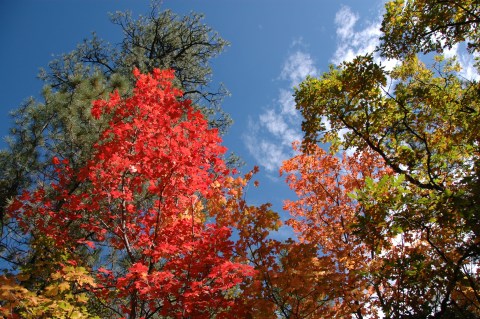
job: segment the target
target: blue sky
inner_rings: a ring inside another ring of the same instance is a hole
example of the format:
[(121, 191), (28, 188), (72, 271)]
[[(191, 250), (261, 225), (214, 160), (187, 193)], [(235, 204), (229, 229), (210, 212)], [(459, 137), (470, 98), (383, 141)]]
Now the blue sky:
[[(193, 11), (205, 14), (204, 22), (232, 44), (218, 57), (212, 61), (214, 86), (222, 81), (232, 94), (224, 101), (223, 107), (236, 121), (224, 139), (227, 147), (239, 155), (246, 163), (245, 172), (257, 164), (261, 170), (257, 177), (260, 182), (260, 188), (249, 188), (247, 198), (253, 205), (271, 201), (276, 211), (281, 212), (282, 200), (294, 197), (277, 172), (282, 161), (293, 155), (290, 144), (303, 136), (300, 129), (301, 117), (295, 109), (292, 97), (292, 88), (308, 75), (319, 75), (328, 69), (329, 64), (352, 58), (357, 54), (373, 50), (378, 40), (380, 19), (384, 0), (355, 0), (333, 1), (303, 0), (294, 1), (276, 0), (251, 1), (213, 0), (198, 1), (188, 0), (164, 0), (163, 7), (182, 15)], [(117, 0), (36, 0), (8, 1), (0, 1), (0, 39), (2, 46), (0, 53), (1, 68), (0, 79), (0, 135), (6, 136), (11, 120), (7, 114), (29, 96), (38, 97), (42, 84), (36, 77), (38, 70), (58, 55), (71, 51), (81, 41), (95, 31), (99, 37), (113, 44), (120, 42), (121, 29), (109, 22), (108, 12), (131, 10), (134, 16), (149, 13), (149, 1)], [(5, 147), (3, 140), (0, 146)]]

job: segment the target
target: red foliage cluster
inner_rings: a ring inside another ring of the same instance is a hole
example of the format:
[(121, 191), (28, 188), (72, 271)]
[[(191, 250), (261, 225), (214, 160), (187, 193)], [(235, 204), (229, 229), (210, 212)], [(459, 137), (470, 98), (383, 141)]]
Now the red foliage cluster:
[[(88, 164), (76, 171), (65, 160), (53, 159), (58, 180), (49, 187), (42, 188), (30, 193), (25, 193), (10, 206), (10, 212), (25, 229), (32, 227), (54, 239), (57, 245), (73, 250), (88, 249), (101, 249), (105, 260), (101, 268), (94, 269), (99, 284), (94, 293), (120, 312), (132, 318), (156, 313), (180, 317), (187, 315), (196, 318), (210, 317), (211, 313), (221, 313), (233, 305), (235, 299), (227, 293), (254, 272), (251, 267), (233, 261), (229, 227), (208, 223), (203, 204), (219, 196), (214, 192), (223, 192), (222, 188), (211, 186), (221, 184), (230, 173), (222, 159), (225, 149), (216, 130), (210, 129), (204, 116), (190, 105), (190, 101), (181, 99), (182, 92), (172, 86), (173, 71), (154, 70), (153, 74), (143, 75), (136, 70), (137, 83), (131, 97), (123, 98), (115, 91), (108, 100), (98, 100), (93, 103), (92, 114), (94, 118), (109, 118), (108, 125), (95, 146), (95, 154)], [(130, 265), (125, 269), (106, 257), (115, 255)]]

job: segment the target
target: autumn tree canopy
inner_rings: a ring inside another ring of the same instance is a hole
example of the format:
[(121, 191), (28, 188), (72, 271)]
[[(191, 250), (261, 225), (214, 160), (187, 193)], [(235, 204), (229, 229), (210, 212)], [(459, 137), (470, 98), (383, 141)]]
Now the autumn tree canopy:
[(382, 42), (380, 49), (385, 56), (392, 57), (404, 57), (409, 54), (421, 52), (426, 53), (434, 51), (440, 53), (459, 43), (465, 42), (471, 54), (480, 50), (478, 25), (480, 19), (478, 3), (474, 0), (465, 0), (461, 1), (453, 0), (417, 0), (413, 1), (403, 0), (396, 0), (386, 3), (386, 11), (382, 23)]
[[(112, 18), (126, 33), (121, 46), (113, 49), (95, 37), (51, 65), (43, 75), (45, 103), (29, 102), (18, 111), (9, 150), (0, 154), (3, 217), (2, 257), (13, 266), (0, 277), (0, 315), (21, 318), (417, 318), (441, 319), (480, 318), (480, 116), (479, 82), (458, 76), (461, 68), (455, 59), (424, 54), (439, 53), (465, 42), (468, 54), (477, 55), (479, 7), (475, 1), (397, 0), (387, 2), (378, 51), (334, 66), (317, 78), (307, 77), (295, 91), (295, 100), (302, 115), (304, 139), (293, 145), (296, 155), (283, 163), (280, 173), (297, 196), (283, 203), (296, 238), (281, 241), (271, 234), (283, 225), (277, 213), (267, 204), (255, 206), (245, 200), (246, 187), (256, 172), (256, 168), (242, 177), (226, 166), (220, 135), (226, 121), (219, 113), (209, 118), (204, 106), (214, 107), (220, 92), (210, 92), (208, 60), (221, 50), (226, 43), (194, 14), (181, 19), (168, 12), (153, 11), (151, 16), (135, 21), (126, 13)], [(393, 70), (386, 70), (376, 57), (401, 59)]]
[(76, 49), (52, 61), (39, 75), (44, 84), (41, 101), (30, 99), (14, 111), (13, 125), (7, 138), (8, 149), (0, 150), (0, 257), (9, 262), (8, 268), (17, 269), (26, 265), (35, 257), (21, 248), (22, 245), (29, 245), (28, 240), (17, 230), (17, 225), (4, 215), (4, 209), (10, 199), (27, 189), (51, 182), (55, 172), (52, 158), (67, 159), (72, 170), (77, 171), (91, 159), (93, 147), (106, 127), (108, 118), (93, 120), (90, 110), (92, 101), (107, 97), (116, 90), (121, 97), (131, 94), (136, 81), (131, 72), (135, 67), (146, 74), (157, 68), (175, 70), (174, 85), (185, 92), (180, 99), (190, 99), (195, 108), (202, 110), (209, 120), (209, 125), (224, 132), (230, 124), (229, 118), (220, 108), (220, 102), (227, 93), (222, 87), (216, 88), (210, 85), (211, 75), (210, 60), (221, 52), (227, 43), (211, 28), (203, 23), (201, 15), (194, 13), (181, 17), (169, 11), (161, 10), (160, 1), (152, 1), (152, 10), (143, 17), (133, 18), (129, 12), (118, 12), (112, 16), (112, 22), (120, 27), (124, 35), (120, 44), (111, 44), (95, 35), (79, 44)]
[[(260, 274), (253, 270), (252, 260), (262, 257), (251, 252), (269, 244), (268, 233), (280, 226), (278, 215), (267, 205), (256, 207), (244, 202), (244, 188), (254, 172), (235, 178), (224, 162), (225, 151), (218, 136), (230, 122), (218, 107), (225, 90), (213, 91), (209, 88), (210, 71), (208, 61), (222, 50), (227, 43), (201, 21), (201, 15), (194, 14), (181, 18), (168, 11), (160, 12), (156, 6), (149, 16), (134, 21), (129, 14), (119, 13), (113, 17), (113, 22), (121, 26), (125, 33), (123, 44), (115, 48), (95, 37), (52, 63), (40, 76), (46, 83), (42, 103), (31, 100), (17, 111), (8, 149), (0, 153), (2, 210), (1, 256), (6, 267), (0, 281), (0, 312), (7, 317), (38, 318), (67, 317), (189, 318), (214, 317), (223, 318), (252, 315), (261, 294)], [(238, 234), (238, 240), (230, 242), (233, 227)], [(172, 71), (159, 71), (156, 67), (168, 68)]]
[[(67, 159), (53, 157), (57, 181), (31, 192), (26, 191), (9, 206), (9, 215), (17, 220), (24, 231), (47, 237), (56, 248), (69, 252), (68, 264), (87, 267), (95, 280), (85, 289), (93, 296), (102, 316), (126, 316), (130, 318), (171, 317), (178, 318), (207, 318), (218, 316), (234, 318), (228, 311), (235, 305), (238, 294), (234, 289), (253, 273), (253, 267), (233, 261), (233, 244), (230, 240), (231, 229), (219, 223), (209, 222), (204, 211), (205, 204), (225, 191), (223, 184), (230, 174), (222, 158), (225, 151), (217, 130), (208, 128), (208, 122), (200, 111), (194, 109), (189, 100), (179, 100), (182, 93), (172, 85), (174, 72), (155, 69), (152, 75), (143, 75), (136, 69), (137, 84), (131, 97), (122, 98), (117, 91), (106, 100), (95, 100), (91, 111), (94, 118), (108, 117), (107, 126), (94, 146), (94, 156), (77, 171), (72, 169)], [(94, 263), (84, 262), (85, 250), (99, 257)]]
[(118, 89), (121, 95), (130, 92), (134, 86), (133, 68), (137, 67), (143, 72), (152, 72), (154, 68), (167, 69), (174, 69), (176, 74), (175, 84), (185, 92), (184, 96), (191, 100), (209, 116), (211, 125), (225, 131), (230, 122), (227, 115), (219, 109), (219, 102), (228, 93), (223, 89), (215, 90), (209, 86), (211, 77), (210, 60), (221, 52), (227, 43), (213, 30), (202, 22), (202, 16), (194, 13), (181, 18), (170, 11), (160, 11), (160, 2), (153, 2), (153, 9), (147, 16), (134, 19), (129, 12), (119, 12), (112, 16), (112, 22), (122, 29), (124, 36), (122, 43), (112, 45), (93, 34), (91, 39), (86, 39), (74, 50), (50, 62), (48, 67), (40, 72), (39, 76), (44, 82), (43, 101), (29, 100), (14, 112), (14, 123), (9, 140), (10, 149), (1, 153), (2, 180), (1, 193), (3, 206), (8, 197), (38, 180), (45, 179), (51, 166), (51, 159), (56, 156), (68, 157), (72, 165), (80, 165), (89, 155), (89, 150), (98, 137), (101, 123), (91, 121), (89, 107), (92, 101), (101, 98)]
[[(299, 199), (285, 204), (294, 217), (290, 223), (298, 233), (300, 240), (316, 248), (319, 260), (317, 280), (332, 283), (321, 288), (325, 307), (318, 316), (349, 318), (478, 318), (480, 314), (479, 262), (480, 258), (480, 212), (478, 208), (479, 173), (479, 99), (477, 82), (459, 77), (460, 66), (456, 62), (439, 56), (424, 63), (416, 53), (442, 50), (467, 40), (470, 52), (476, 52), (478, 45), (477, 26), (479, 9), (473, 1), (392, 1), (387, 4), (382, 27), (383, 35), (380, 50), (386, 57), (403, 57), (398, 66), (388, 72), (370, 55), (356, 57), (353, 61), (334, 66), (320, 77), (306, 79), (295, 92), (297, 105), (304, 118), (302, 128), (305, 133), (301, 154), (286, 162), (283, 168), (290, 186), (297, 192)], [(330, 152), (323, 152), (318, 145), (330, 145)], [(344, 151), (343, 161), (334, 155), (338, 150)]]

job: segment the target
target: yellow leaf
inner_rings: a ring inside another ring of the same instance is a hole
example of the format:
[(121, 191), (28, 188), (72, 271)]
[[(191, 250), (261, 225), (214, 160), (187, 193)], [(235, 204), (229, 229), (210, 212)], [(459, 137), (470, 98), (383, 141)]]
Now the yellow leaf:
[(58, 295), (59, 289), (57, 285), (49, 285), (45, 290), (45, 296), (49, 297), (53, 297)]
[(68, 282), (61, 282), (58, 286), (58, 288), (59, 292), (63, 292), (70, 289), (71, 287), (70, 288), (70, 283)]

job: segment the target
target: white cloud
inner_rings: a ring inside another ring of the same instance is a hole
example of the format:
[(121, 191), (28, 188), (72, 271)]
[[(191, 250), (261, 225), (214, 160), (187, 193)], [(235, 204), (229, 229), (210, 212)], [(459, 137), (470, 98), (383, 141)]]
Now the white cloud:
[(461, 67), (461, 71), (459, 72), (459, 76), (464, 78), (468, 80), (480, 80), (480, 76), (475, 66), (475, 57), (468, 53), (465, 48), (461, 48), (458, 44), (452, 47), (452, 51), (446, 53), (445, 56), (450, 57), (456, 56), (457, 60)]
[(291, 44), (290, 47), (292, 48), (297, 47), (301, 47), (305, 46), (305, 44), (303, 38), (304, 37), (299, 37), (295, 39), (294, 39)]
[[(337, 65), (345, 61), (352, 61), (357, 55), (364, 55), (369, 53), (373, 53), (380, 42), (381, 31), (380, 31), (382, 15), (380, 11), (377, 18), (373, 21), (367, 22), (364, 28), (357, 28), (357, 23), (360, 17), (347, 6), (343, 6), (336, 14), (335, 20), (337, 39), (337, 48), (331, 60), (331, 62)], [(382, 64), (386, 70), (392, 70), (394, 66), (398, 65), (399, 61), (394, 59), (385, 59), (380, 57), (378, 53), (374, 53), (374, 57), (377, 62)]]
[(244, 142), (249, 152), (259, 164), (263, 166), (268, 172), (272, 172), (278, 169), (282, 164), (283, 160), (289, 157), (289, 154), (284, 146), (276, 143), (272, 140), (265, 139), (261, 131), (261, 126), (251, 120), (250, 120), (247, 126), (248, 133), (244, 135)]
[(290, 81), (290, 86), (296, 86), (302, 81), (309, 75), (314, 76), (316, 75), (317, 71), (314, 65), (314, 61), (309, 54), (300, 51), (296, 51), (288, 57), (282, 69), (280, 76), (281, 79), (288, 80)]
[[(247, 128), (248, 131), (244, 134), (243, 139), (249, 152), (261, 166), (262, 166), (269, 172), (273, 172), (279, 169), (283, 162), (294, 155), (291, 145), (294, 141), (301, 140), (303, 134), (300, 128), (301, 118), (295, 106), (292, 87), (297, 85), (309, 75), (316, 76), (318, 72), (310, 55), (304, 51), (297, 50), (288, 56), (281, 70), (279, 79), (287, 81), (286, 87), (279, 90), (278, 96), (274, 101), (274, 105), (265, 109), (266, 110), (255, 119), (251, 119)], [(293, 45), (298, 45), (298, 40), (295, 41)]]
[(362, 30), (356, 31), (356, 25), (360, 17), (347, 6), (343, 6), (337, 13), (335, 17), (335, 24), (337, 27), (336, 31), (338, 44), (332, 60), (333, 64), (338, 64), (344, 61), (351, 61), (355, 56), (372, 52), (379, 43), (380, 29), (380, 21), (370, 23)]
[[(364, 28), (358, 28), (358, 23), (360, 19), (359, 15), (353, 12), (349, 6), (342, 6), (335, 16), (335, 20), (337, 39), (337, 48), (331, 60), (331, 62), (337, 65), (345, 61), (352, 61), (356, 56), (370, 53), (374, 53), (375, 61), (381, 64), (387, 71), (391, 70), (401, 62), (395, 59), (386, 59), (379, 56), (379, 54), (374, 52), (376, 47), (380, 44), (380, 39), (381, 33), (380, 29), (382, 16), (381, 12), (378, 13), (378, 17), (373, 21), (367, 22)], [(469, 80), (479, 80), (480, 76), (475, 66), (475, 58), (467, 52), (464, 44), (455, 44), (452, 48), (444, 50), (445, 57), (450, 58), (456, 56), (462, 70), (458, 75)]]
[(352, 12), (350, 8), (346, 6), (342, 6), (342, 7), (336, 14), (335, 19), (335, 23), (338, 27), (336, 32), (338, 37), (342, 39), (347, 39), (352, 34), (354, 26), (358, 20), (358, 15)]
[(281, 89), (280, 90), (278, 100), (278, 101), (280, 105), (280, 109), (281, 113), (285, 115), (294, 117), (298, 117), (299, 115), (298, 111), (296, 109), (294, 98), (291, 90)]
[(473, 56), (467, 52), (465, 43), (461, 45), (457, 43), (449, 49), (445, 49), (443, 53), (446, 58), (451, 58), (456, 57), (456, 58), (462, 69), (458, 75), (468, 80), (480, 80), (480, 76), (475, 66), (475, 55)]
[(457, 58), (459, 62), (462, 69), (459, 73), (460, 76), (468, 80), (476, 80), (476, 81), (480, 80), (480, 76), (475, 66), (475, 62), (474, 57), (470, 56), (472, 55), (460, 53)]
[(458, 54), (458, 50), (459, 46), (458, 43), (456, 43), (450, 48), (445, 49), (443, 53), (446, 58), (451, 58), (457, 55)]
[(287, 116), (280, 113), (273, 109), (268, 109), (267, 111), (259, 116), (260, 124), (267, 129), (268, 132), (279, 139), (280, 143), (285, 146), (290, 147), (293, 142), (301, 139), (302, 135), (298, 132), (297, 128), (287, 122), (288, 120)]

